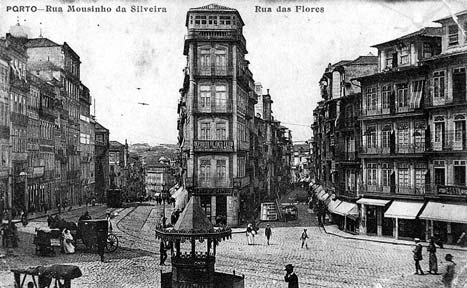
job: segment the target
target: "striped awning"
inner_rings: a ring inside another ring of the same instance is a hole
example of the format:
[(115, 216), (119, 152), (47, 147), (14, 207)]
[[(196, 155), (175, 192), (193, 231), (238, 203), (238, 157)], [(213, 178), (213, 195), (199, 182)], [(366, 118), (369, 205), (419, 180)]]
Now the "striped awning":
[(335, 200), (331, 200), (328, 204), (328, 211), (335, 214), (336, 209), (342, 202), (343, 201), (337, 199)]

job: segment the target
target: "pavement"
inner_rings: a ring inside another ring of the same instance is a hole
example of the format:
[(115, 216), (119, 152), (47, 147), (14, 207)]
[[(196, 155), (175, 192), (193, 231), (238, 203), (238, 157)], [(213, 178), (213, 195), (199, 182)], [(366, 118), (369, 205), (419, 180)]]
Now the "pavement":
[[(309, 214), (305, 205), (299, 205), (299, 218), (296, 222), (280, 223), (272, 228), (271, 245), (267, 245), (263, 227), (255, 238), (256, 245), (247, 245), (247, 240), (242, 228), (232, 230), (240, 232), (232, 235), (232, 239), (221, 242), (217, 248), (216, 271), (245, 275), (245, 287), (288, 287), (283, 279), (284, 274), (283, 265), (290, 263), (295, 266), (295, 271), (299, 278), (300, 287), (395, 287), (442, 287), (439, 275), (413, 276), (412, 245), (406, 245), (373, 241), (333, 230), (332, 226), (326, 226), (327, 233), (315, 223), (315, 217)], [(34, 247), (31, 243), (34, 229), (46, 225), (45, 218), (40, 218), (25, 227), (20, 227), (21, 241), (16, 256), (0, 258), (0, 287), (13, 287), (13, 275), (8, 271), (15, 267), (25, 267), (58, 263), (78, 265), (83, 272), (83, 276), (72, 281), (73, 287), (160, 287), (160, 271), (170, 271), (170, 255), (166, 262), (167, 266), (159, 266), (159, 243), (154, 237), (154, 229), (162, 212), (162, 206), (154, 206), (144, 205), (113, 210), (117, 214), (113, 221), (114, 233), (118, 236), (120, 249), (113, 253), (106, 253), (106, 263), (100, 262), (97, 254), (86, 252), (79, 244), (77, 254), (65, 255), (59, 253), (54, 257), (41, 257), (34, 255)], [(438, 250), (438, 258), (442, 259), (446, 252), (454, 255), (458, 273), (454, 288), (467, 288), (467, 252), (448, 248)], [(303, 228), (307, 228), (310, 237), (308, 244), (309, 249), (301, 248), (299, 238)], [(83, 209), (64, 213), (65, 218), (76, 219), (82, 214)], [(90, 212), (92, 217), (105, 214), (106, 206), (100, 206)], [(421, 263), (423, 270), (428, 266), (427, 253), (424, 249), (424, 259)], [(166, 207), (165, 215), (170, 215), (172, 207)], [(206, 246), (206, 242), (196, 244), (200, 248)], [(183, 249), (190, 249), (187, 243)], [(439, 261), (440, 267), (444, 264)]]

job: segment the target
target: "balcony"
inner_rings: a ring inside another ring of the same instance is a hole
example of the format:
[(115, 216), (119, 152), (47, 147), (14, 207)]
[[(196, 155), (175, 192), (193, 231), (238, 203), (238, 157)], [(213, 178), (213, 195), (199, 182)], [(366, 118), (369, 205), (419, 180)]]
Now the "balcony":
[(467, 104), (467, 100), (464, 95), (464, 98), (458, 97), (457, 97), (453, 99), (446, 99), (446, 97), (427, 97), (426, 106), (428, 108), (435, 108), (439, 106), (448, 106), (463, 105)]
[(467, 142), (466, 131), (455, 131), (449, 130), (451, 131), (446, 131), (443, 133), (438, 134), (437, 136), (435, 131), (428, 148), (427, 146), (427, 151), (434, 152), (445, 151), (450, 152), (463, 151), (467, 151)]
[(409, 195), (420, 196), (425, 195), (426, 190), (426, 186), (412, 186), (390, 185), (380, 185), (378, 184), (374, 185), (366, 184), (362, 184), (361, 189), (362, 193), (372, 193), (392, 195)]
[(53, 118), (55, 119), (56, 117), (55, 110), (51, 108), (47, 107), (41, 105), (40, 109), (39, 110), (39, 115), (43, 117), (48, 117)]
[(395, 145), (395, 147), (380, 147), (382, 146), (372, 147), (362, 146), (360, 149), (361, 153), (371, 155), (389, 156), (393, 156), (397, 154), (399, 155), (410, 154), (418, 154), (422, 155), (426, 151), (424, 143), (414, 143), (410, 144), (403, 144)]
[(212, 65), (210, 66), (202, 66), (198, 67), (197, 71), (197, 75), (202, 76), (231, 76), (233, 75), (233, 71), (232, 66), (228, 65), (229, 66), (223, 65)]
[(194, 140), (193, 142), (193, 146), (194, 152), (234, 152), (234, 144), (232, 140)]
[(467, 196), (467, 186), (463, 185), (438, 185), (432, 184), (434, 185), (427, 185), (426, 189), (428, 194), (435, 196), (461, 196), (459, 197)]

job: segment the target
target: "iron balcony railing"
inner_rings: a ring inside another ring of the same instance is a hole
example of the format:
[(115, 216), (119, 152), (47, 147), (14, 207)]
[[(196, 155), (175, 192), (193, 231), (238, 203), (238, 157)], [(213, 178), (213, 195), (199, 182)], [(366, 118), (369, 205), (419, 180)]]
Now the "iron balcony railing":
[(363, 193), (384, 193), (388, 194), (409, 195), (425, 195), (426, 191), (426, 185), (417, 186), (409, 185), (390, 185), (370, 184), (363, 184), (359, 187)]
[(465, 130), (453, 131), (452, 129), (447, 131), (437, 133), (436, 130), (433, 136), (432, 134), (431, 140), (427, 149), (429, 151), (460, 151), (467, 150), (467, 134)]
[(467, 196), (467, 186), (465, 185), (448, 185), (428, 184), (427, 187), (427, 194), (435, 196)]
[(209, 76), (213, 75), (218, 76), (232, 76), (233, 74), (233, 69), (231, 65), (210, 65), (208, 66), (199, 66), (197, 72), (198, 70), (198, 75), (205, 76)]

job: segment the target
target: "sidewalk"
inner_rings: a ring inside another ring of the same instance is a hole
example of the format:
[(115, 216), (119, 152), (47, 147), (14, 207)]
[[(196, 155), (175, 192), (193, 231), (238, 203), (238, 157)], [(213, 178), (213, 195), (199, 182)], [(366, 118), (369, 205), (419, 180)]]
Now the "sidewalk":
[[(345, 232), (341, 230), (335, 225), (325, 225), (326, 233), (342, 238), (355, 240), (375, 242), (378, 243), (384, 243), (388, 244), (399, 245), (414, 246), (414, 241), (402, 240), (389, 237), (374, 236), (364, 235), (356, 235)], [(444, 244), (442, 249), (448, 249), (467, 252), (467, 247), (462, 247), (455, 245)]]

